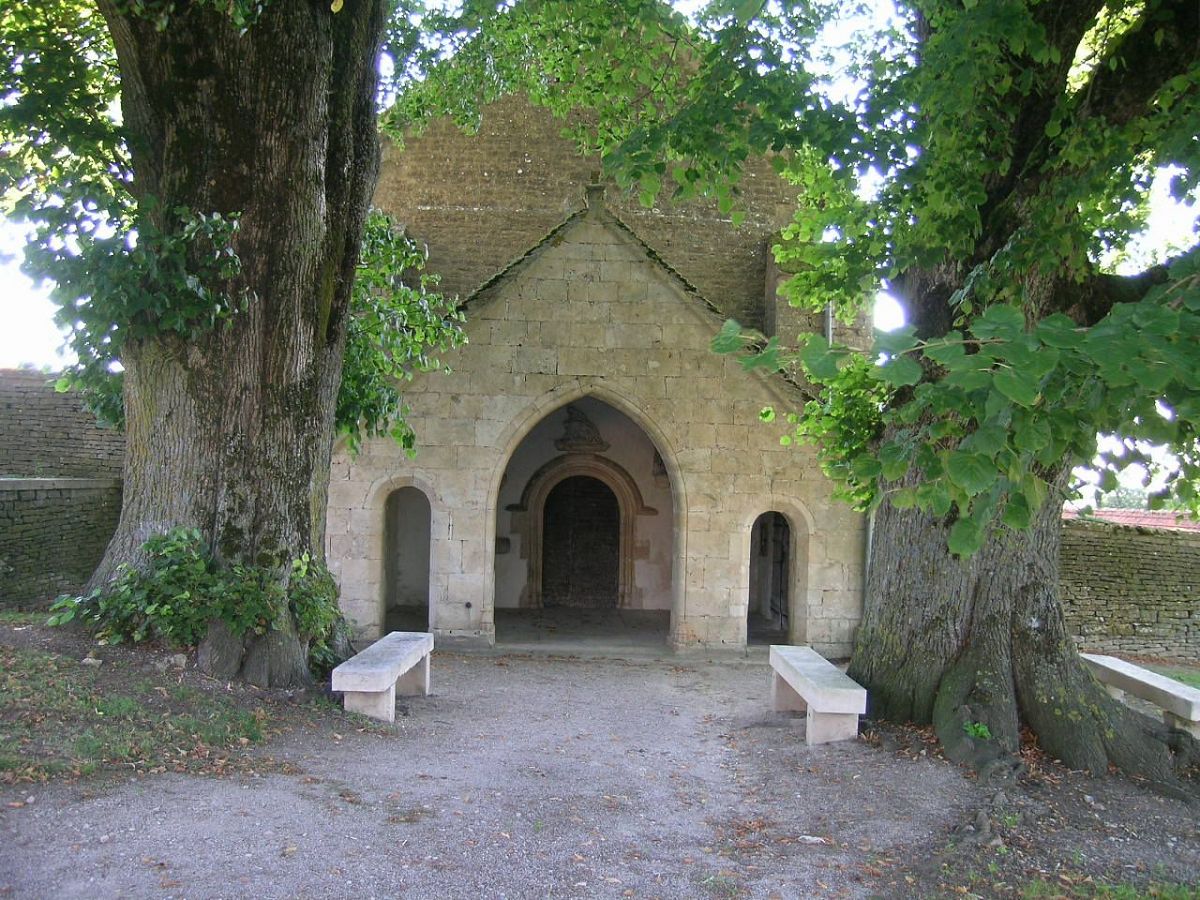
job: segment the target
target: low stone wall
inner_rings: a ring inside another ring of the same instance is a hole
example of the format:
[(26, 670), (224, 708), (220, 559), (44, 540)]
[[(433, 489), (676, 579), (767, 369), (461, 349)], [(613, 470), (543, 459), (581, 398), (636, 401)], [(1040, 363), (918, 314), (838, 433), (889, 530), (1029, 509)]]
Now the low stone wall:
[(1127, 527), (1078, 520), (1064, 522), (1060, 567), (1060, 584), (1067, 625), (1080, 647), (1092, 650), (1179, 659), (1200, 659), (1200, 533)]
[(43, 608), (58, 594), (80, 591), (102, 556), (119, 518), (121, 503), (121, 481), (114, 478), (0, 478), (0, 608)]

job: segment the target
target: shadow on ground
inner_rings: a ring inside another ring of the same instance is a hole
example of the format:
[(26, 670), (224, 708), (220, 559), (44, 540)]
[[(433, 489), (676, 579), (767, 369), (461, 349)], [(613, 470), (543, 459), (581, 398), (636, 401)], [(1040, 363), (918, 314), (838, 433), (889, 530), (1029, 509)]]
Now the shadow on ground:
[(24, 897), (821, 897), (1012, 895), (1039, 878), (1068, 891), (1086, 878), (1183, 883), (1200, 871), (1200, 842), (1194, 808), (1147, 794), (1122, 779), (1090, 780), (1043, 764), (1021, 783), (983, 786), (940, 757), (922, 732), (882, 728), (857, 741), (811, 748), (803, 743), (803, 718), (768, 711), (769, 671), (762, 662), (637, 661), (434, 653), (433, 696), (402, 701), (395, 727), (371, 725), (325, 705), (297, 714), (305, 722), (251, 753), (260, 764), (229, 768), (230, 774), (141, 774), (0, 787), (0, 895)]

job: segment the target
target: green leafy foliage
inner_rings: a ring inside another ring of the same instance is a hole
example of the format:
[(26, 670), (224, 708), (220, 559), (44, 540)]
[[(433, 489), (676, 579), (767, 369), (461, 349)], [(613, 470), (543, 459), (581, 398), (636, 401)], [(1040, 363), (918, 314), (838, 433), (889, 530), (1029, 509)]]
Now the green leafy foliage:
[[(819, 399), (808, 402), (801, 413), (791, 413), (788, 418), (793, 425), (795, 439), (810, 442), (817, 447), (823, 471), (833, 479), (839, 496), (857, 508), (865, 508), (873, 501), (877, 481), (886, 471), (891, 472), (892, 461), (871, 452), (880, 434), (881, 412), (893, 392), (892, 388), (875, 377), (870, 365), (862, 356), (844, 353), (834, 372), (821, 374), (824, 385)], [(823, 338), (815, 336), (806, 347), (822, 346), (828, 350)], [(811, 374), (815, 369), (806, 358), (803, 367)]]
[[(44, 234), (43, 240), (26, 247), (26, 269), (54, 275), (51, 298), (58, 307), (55, 321), (69, 333), (67, 344), (79, 361), (65, 371), (58, 383), (59, 390), (79, 389), (102, 422), (121, 424), (119, 361), (123, 350), (130, 341), (170, 333), (185, 341), (227, 322), (251, 300), (246, 293), (231, 293), (221, 287), (237, 276), (241, 264), (232, 246), (238, 219), (216, 213), (204, 214), (177, 207), (166, 217), (154, 215), (152, 201), (135, 210), (129, 228), (106, 234), (97, 229), (77, 234), (69, 244)], [(166, 226), (155, 223), (165, 217)]]
[[(1124, 437), (1124, 450), (1101, 458), (1111, 468), (1145, 458), (1145, 441), (1170, 444), (1180, 463), (1167, 483), (1174, 502), (1197, 505), (1200, 476), (1196, 241), (1144, 279), (1117, 279), (1103, 268), (1146, 221), (1148, 184), (1156, 167), (1173, 164), (1175, 195), (1194, 197), (1200, 175), (1200, 68), (1193, 19), (1170, 3), (1105, 6), (989, 0), (904, 4), (881, 30), (858, 29), (843, 53), (864, 89), (842, 100), (820, 92), (821, 34), (827, 23), (854, 12), (851, 3), (770, 4), (713, 2), (691, 19), (652, 0), (545, 0), (470, 4), (419, 19), (401, 3), (385, 39), (395, 65), (384, 95), (400, 90), (383, 126), (396, 137), (439, 114), (477, 124), (481, 104), (516, 89), (563, 117), (565, 131), (647, 204), (666, 190), (681, 200), (708, 194), (721, 212), (737, 219), (743, 164), (764, 152), (799, 189), (798, 208), (775, 250), (791, 302), (853, 321), (886, 278), (906, 304), (914, 326), (852, 362), (853, 350), (809, 342), (798, 348), (723, 328), (718, 349), (746, 353), (746, 366), (804, 373), (822, 394), (796, 418), (798, 437), (819, 442), (823, 463), (859, 505), (891, 499), (952, 518), (955, 550), (968, 553), (998, 527), (1024, 528), (1048, 497), (1052, 470), (1095, 458), (1098, 431)], [(119, 258), (156, 237), (128, 198), (128, 159), (109, 108), (118, 83), (103, 28), (89, 9), (63, 0), (0, 12), (13, 39), (0, 122), (9, 155), (0, 159), (6, 202), (15, 212), (43, 226), (42, 245), (56, 266), (104, 240), (77, 237), (109, 228), (126, 237)], [(340, 425), (356, 447), (364, 434), (391, 433), (410, 446), (395, 382), (433, 359), (423, 349), (394, 344), (423, 333), (437, 352), (451, 345), (444, 308), (420, 307), (412, 321), (386, 306), (387, 276), (363, 279), (366, 311), (356, 335), (374, 350), (349, 351)], [(221, 243), (200, 212), (152, 212), (167, 257), (182, 260), (153, 291), (156, 305), (139, 304), (133, 291), (76, 293), (94, 322), (189, 329), (217, 325), (222, 316), (192, 299), (236, 311), (239, 299), (218, 299), (203, 268)], [(139, 14), (170, 17), (169, 0), (140, 0)], [(258, 4), (237, 2), (228, 11), (250, 23)], [(119, 286), (148, 276), (131, 257)], [(111, 366), (97, 353), (93, 369)]]
[(416, 436), (406, 419), (400, 386), (418, 372), (432, 371), (443, 367), (438, 355), (466, 341), (460, 326), (464, 317), (453, 301), (433, 291), (438, 279), (424, 272), (425, 254), (382, 212), (374, 209), (368, 217), (363, 240), (361, 260), (354, 288), (341, 385), (336, 405), (336, 426), (355, 453), (364, 437), (389, 435), (407, 449), (414, 448)]
[(694, 22), (665, 3), (648, 0), (546, 0), (539, 2), (463, 4), (461, 15), (431, 19), (442, 53), (421, 55), (412, 73), (417, 79), (403, 88), (394, 107), (383, 115), (383, 129), (397, 140), (436, 116), (448, 115), (465, 128), (478, 127), (481, 106), (507, 93), (518, 90), (564, 119), (564, 134), (576, 140), (583, 151), (602, 153), (607, 170), (649, 206), (665, 187), (678, 200), (711, 194), (720, 212), (739, 221), (738, 196), (742, 165), (752, 156), (799, 143), (803, 134), (846, 133), (841, 114), (808, 89), (816, 78), (803, 67), (804, 53), (831, 4), (791, 5), (783, 16), (774, 4), (711, 4)]
[[(1196, 241), (1164, 265), (1137, 277), (1120, 278), (1103, 268), (1145, 223), (1149, 180), (1155, 166), (1174, 165), (1176, 195), (1194, 197), (1200, 168), (1195, 123), (1200, 120), (1200, 71), (1191, 19), (1154, 4), (1110, 10), (1071, 3), (1052, 16), (1044, 4), (981, 0), (977, 3), (922, 3), (899, 28), (881, 31), (860, 47), (865, 90), (847, 106), (858, 131), (809, 132), (780, 166), (803, 190), (797, 212), (774, 253), (782, 269), (795, 273), (786, 291), (794, 304), (816, 311), (831, 303), (843, 317), (860, 313), (881, 279), (891, 279), (914, 324), (901, 332), (880, 336), (862, 371), (890, 389), (885, 403), (840, 407), (847, 349), (813, 339), (797, 348), (775, 348), (770, 360), (786, 373), (798, 360), (821, 394), (799, 417), (797, 435), (816, 444), (828, 471), (861, 506), (888, 501), (948, 517), (950, 550), (969, 556), (999, 528), (1025, 529), (1050, 495), (1056, 471), (1095, 460), (1111, 470), (1149, 460), (1148, 444), (1167, 444), (1179, 461), (1158, 500), (1197, 506), (1200, 359)], [(867, 441), (840, 440), (839, 416), (852, 416), (854, 435), (871, 435)], [(1099, 433), (1121, 435), (1122, 447), (1096, 455)], [(878, 187), (862, 191), (858, 176), (871, 171)], [(1165, 59), (1161, 43), (1178, 39), (1175, 58)], [(830, 464), (830, 445), (846, 458)]]
[(305, 554), (287, 564), (285, 579), (275, 567), (239, 565), (224, 568), (216, 562), (197, 529), (179, 528), (150, 537), (142, 547), (146, 565), (136, 569), (125, 565), (107, 587), (83, 596), (61, 596), (51, 608), (50, 625), (60, 625), (79, 620), (95, 632), (101, 643), (158, 640), (177, 646), (194, 646), (201, 640), (214, 620), (223, 621), (236, 634), (264, 634), (290, 615), (301, 639), (319, 659), (329, 653), (329, 645), (341, 618), (337, 602), (337, 587), (327, 567)]
[[(133, 198), (131, 160), (117, 109), (119, 82), (114, 49), (98, 9), (77, 0), (55, 0), (44, 4), (9, 4), (0, 14), (0, 94), (6, 99), (0, 108), (0, 213), (33, 225), (34, 237), (26, 249), (24, 270), (34, 279), (51, 281), (57, 323), (68, 331), (67, 345), (79, 361), (60, 378), (59, 389), (78, 389), (101, 420), (116, 425), (123, 421), (119, 361), (128, 342), (167, 332), (186, 341), (227, 321), (252, 298), (233, 286), (241, 266), (232, 244), (238, 228), (237, 215), (160, 206), (154, 197)], [(131, 2), (131, 10), (164, 26), (176, 6), (175, 2)], [(250, 23), (256, 3), (213, 3), (234, 19)]]
[(972, 738), (980, 740), (988, 740), (992, 738), (990, 730), (986, 723), (969, 721), (963, 721), (963, 732)]
[(0, 8), (0, 131), (0, 212), (36, 221), (77, 221), (84, 230), (107, 218), (117, 217), (128, 204), (129, 161), (118, 122), (111, 112), (119, 93), (119, 75), (113, 50), (103, 18), (92, 4), (70, 0), (53, 0), (43, 3), (9, 3)]

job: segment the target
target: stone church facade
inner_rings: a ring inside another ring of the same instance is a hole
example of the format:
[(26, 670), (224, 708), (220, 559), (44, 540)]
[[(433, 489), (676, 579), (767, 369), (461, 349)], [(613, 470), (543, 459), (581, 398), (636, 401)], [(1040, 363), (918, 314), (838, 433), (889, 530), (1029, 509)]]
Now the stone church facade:
[(793, 198), (765, 164), (750, 168), (742, 186), (747, 222), (737, 229), (705, 203), (643, 209), (612, 186), (594, 185), (596, 162), (579, 156), (547, 115), (511, 97), (487, 109), (479, 135), (465, 135), (443, 123), (387, 152), (377, 201), (429, 247), (430, 269), (443, 275), (443, 288), (464, 298), (468, 343), (444, 358), (451, 371), (419, 375), (404, 388), (419, 446), (413, 459), (389, 439), (367, 440), (356, 457), (336, 447), (330, 482), (327, 551), (347, 615), (361, 637), (378, 636), (403, 612), (434, 632), (438, 643), (493, 644), (505, 611), (559, 608), (569, 621), (573, 610), (655, 611), (669, 619), (668, 642), (674, 648), (742, 649), (757, 617), (794, 642), (810, 643), (828, 656), (848, 656), (861, 609), (865, 528), (864, 519), (833, 499), (811, 448), (780, 446), (784, 425), (760, 422), (762, 407), (795, 408), (796, 390), (780, 377), (746, 373), (734, 359), (713, 354), (709, 343), (727, 315), (772, 330), (821, 328), (775, 300), (768, 242), (786, 220)]

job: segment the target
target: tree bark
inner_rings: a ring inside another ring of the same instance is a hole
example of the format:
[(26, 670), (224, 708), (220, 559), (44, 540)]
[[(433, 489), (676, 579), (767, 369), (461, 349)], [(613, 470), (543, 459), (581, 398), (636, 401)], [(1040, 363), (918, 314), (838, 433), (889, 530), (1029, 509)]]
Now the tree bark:
[[(143, 540), (180, 525), (200, 529), (220, 563), (274, 566), (286, 583), (290, 560), (306, 552), (321, 560), (334, 412), (345, 339), (345, 322), (364, 220), (377, 174), (376, 67), (386, 4), (381, 0), (356, 0), (335, 14), (326, 0), (273, 1), (244, 34), (212, 4), (180, 4), (163, 30), (115, 0), (98, 3), (112, 33), (121, 69), (122, 110), (135, 170), (134, 194), (165, 220), (176, 207), (242, 216), (234, 246), (243, 264), (239, 276), (215, 288), (249, 295), (249, 305), (225, 325), (185, 340), (167, 334), (124, 347), (127, 446), (121, 519), (91, 586), (104, 585), (122, 563), (138, 567)], [(301, 684), (310, 678), (293, 622), (243, 642), (222, 628), (211, 628), (201, 658), (215, 673), (271, 686)]]
[[(875, 518), (864, 612), (849, 673), (868, 689), (872, 716), (933, 725), (950, 756), (983, 767), (1011, 763), (1024, 725), (1035, 733), (1043, 749), (1069, 766), (1103, 774), (1111, 765), (1175, 791), (1178, 772), (1197, 760), (1197, 742), (1112, 700), (1085, 668), (1065, 627), (1058, 591), (1061, 503), (1072, 466), (1088, 462), (1067, 458), (1044, 476), (1052, 489), (1027, 532), (995, 529), (971, 559), (957, 559), (946, 546), (953, 521), (913, 509), (897, 509), (885, 498)], [(907, 268), (891, 282), (919, 338), (938, 338), (971, 323), (971, 311), (953, 301), (974, 270), (989, 266), (1003, 249), (1043, 229), (1035, 209), (1055, 183), (1069, 184), (1089, 171), (1047, 137), (1046, 127), (1059, 108), (1069, 109), (1072, 123), (1114, 126), (1149, 112), (1160, 86), (1194, 62), (1200, 24), (1194, 6), (1179, 0), (1147, 5), (1144, 18), (1106, 51), (1113, 65), (1100, 65), (1087, 89), (1072, 95), (1068, 85), (1076, 51), (1103, 5), (1095, 0), (1031, 6), (1031, 14), (1056, 52), (1036, 59), (1016, 53), (1004, 57), (1013, 77), (992, 144), (1010, 163), (979, 182), (986, 199), (978, 206), (979, 230), (972, 250)], [(1029, 326), (1059, 311), (1083, 327), (1095, 325), (1116, 303), (1137, 301), (1163, 273), (1118, 279), (1091, 271), (1090, 278), (1073, 277), (1067, 253), (1062, 266), (1029, 264), (1011, 288)], [(924, 377), (934, 382), (943, 373), (927, 358)], [(906, 389), (895, 398), (897, 406), (912, 398)], [(911, 471), (902, 485), (915, 485), (919, 477)], [(1060, 213), (1069, 219), (1079, 212), (1066, 206)], [(1032, 73), (1028, 88), (1015, 87)], [(1004, 298), (982, 297), (984, 305)]]
[[(858, 633), (849, 674), (869, 691), (871, 717), (933, 725), (949, 757), (986, 771), (1014, 764), (1023, 723), (1037, 735), (1041, 748), (1068, 766), (1100, 774), (1112, 767), (1146, 778), (1172, 793), (1178, 790), (1177, 772), (1195, 761), (1195, 745), (1188, 735), (1139, 714), (1112, 699), (1084, 667), (1064, 623), (1058, 589), (1061, 490), (1070, 471), (1066, 467), (1050, 479), (1060, 487), (1043, 506), (1028, 532), (995, 531), (975, 557), (958, 559), (946, 547), (951, 522), (911, 508), (898, 509), (884, 499), (874, 522), (863, 622)], [(985, 725), (988, 737), (971, 736), (970, 725)]]

